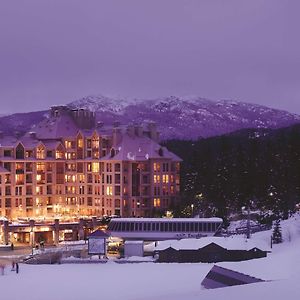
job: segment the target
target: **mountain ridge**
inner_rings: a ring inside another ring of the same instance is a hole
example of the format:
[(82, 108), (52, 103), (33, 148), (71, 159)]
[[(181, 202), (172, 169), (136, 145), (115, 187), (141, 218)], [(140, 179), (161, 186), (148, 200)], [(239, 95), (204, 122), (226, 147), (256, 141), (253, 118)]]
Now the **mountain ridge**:
[[(300, 122), (300, 116), (289, 112), (268, 107), (256, 104), (227, 100), (214, 101), (196, 96), (181, 97), (171, 96), (162, 98), (150, 99), (131, 99), (119, 97), (113, 98), (99, 95), (97, 96), (88, 96), (74, 101), (67, 104), (67, 106), (73, 109), (79, 108), (88, 109), (95, 112), (97, 121), (101, 121), (105, 124), (112, 124), (117, 121), (122, 124), (135, 123), (141, 123), (145, 121), (152, 121), (156, 122), (161, 133), (162, 140), (175, 139), (196, 139), (222, 135), (242, 129), (253, 128), (266, 128), (275, 129), (289, 126)], [(41, 121), (46, 116), (46, 111), (21, 113), (0, 117), (0, 130), (6, 133), (12, 133), (16, 131), (24, 132), (30, 130), (31, 127)]]

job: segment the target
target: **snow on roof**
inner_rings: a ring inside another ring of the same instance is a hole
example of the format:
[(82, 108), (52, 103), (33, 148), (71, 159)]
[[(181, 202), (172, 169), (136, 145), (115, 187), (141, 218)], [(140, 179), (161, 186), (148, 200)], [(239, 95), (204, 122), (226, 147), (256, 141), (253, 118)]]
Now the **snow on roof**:
[(171, 159), (175, 161), (182, 161), (178, 156), (171, 152), (166, 148), (161, 146), (155, 141), (145, 136), (137, 136), (135, 135), (131, 136), (125, 133), (122, 138), (121, 142), (113, 148), (118, 149), (117, 154), (113, 157), (109, 154), (101, 159), (104, 160), (117, 160), (138, 161), (142, 161), (152, 159)]
[(4, 137), (0, 138), (0, 147), (13, 147), (17, 141), (17, 138), (14, 136), (2, 136)]
[(270, 251), (270, 248), (268, 244), (264, 242), (256, 240), (248, 239), (238, 236), (233, 236), (229, 237), (205, 237), (198, 239), (187, 239), (175, 240), (163, 241), (159, 242), (155, 250), (162, 250), (166, 249), (170, 247), (177, 250), (196, 250), (204, 247), (212, 243), (214, 243), (228, 250), (250, 250), (254, 248), (257, 248), (263, 251)]
[(142, 240), (137, 241), (135, 240), (136, 241), (132, 240), (126, 240), (125, 243), (126, 245), (131, 244), (136, 244), (140, 245), (144, 243)]
[(95, 231), (88, 236), (88, 238), (106, 238), (110, 236), (103, 231), (101, 230), (97, 230)]
[[(0, 167), (0, 173), (10, 173), (10, 171), (9, 171), (5, 168), (1, 166)], [(0, 219), (1, 221), (1, 217)]]
[(72, 117), (66, 114), (62, 114), (62, 115), (43, 120), (43, 121), (38, 124), (34, 129), (38, 138), (47, 139), (58, 139), (63, 137), (67, 137), (74, 136), (78, 133), (78, 128), (72, 118)]
[(224, 221), (220, 218), (215, 217), (211, 218), (119, 218), (111, 219), (111, 222), (156, 222), (222, 222)]

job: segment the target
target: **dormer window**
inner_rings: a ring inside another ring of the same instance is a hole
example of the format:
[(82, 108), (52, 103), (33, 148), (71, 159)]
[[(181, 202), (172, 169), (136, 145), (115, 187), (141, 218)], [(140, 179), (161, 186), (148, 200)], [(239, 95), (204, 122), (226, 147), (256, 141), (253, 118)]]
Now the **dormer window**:
[(18, 144), (17, 148), (16, 146), (16, 159), (24, 159), (24, 148), (21, 144)]
[(114, 148), (112, 148), (110, 152), (110, 157), (113, 158), (116, 154), (116, 152)]
[(37, 158), (38, 159), (44, 159), (45, 157), (45, 149), (42, 147), (38, 147), (37, 150), (37, 156), (36, 154)]
[(159, 156), (161, 156), (162, 158), (163, 154), (163, 149), (161, 147), (158, 152)]

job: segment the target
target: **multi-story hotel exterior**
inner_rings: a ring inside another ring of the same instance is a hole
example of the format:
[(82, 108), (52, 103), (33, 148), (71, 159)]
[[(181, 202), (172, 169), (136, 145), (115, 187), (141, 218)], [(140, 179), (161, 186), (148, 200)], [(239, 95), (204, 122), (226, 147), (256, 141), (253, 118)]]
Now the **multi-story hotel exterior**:
[(0, 135), (0, 216), (13, 220), (20, 218), (32, 219), (45, 218), (54, 219), (58, 218), (111, 215), (130, 216), (153, 216), (156, 211), (166, 211), (178, 200), (179, 188), (179, 171), (180, 159), (158, 143), (159, 135), (153, 122), (139, 126), (130, 125), (124, 126), (117, 124), (108, 127), (99, 122), (95, 122), (95, 114), (87, 110), (78, 109), (72, 110), (64, 106), (51, 107), (50, 116), (34, 127), (32, 131), (21, 137)]

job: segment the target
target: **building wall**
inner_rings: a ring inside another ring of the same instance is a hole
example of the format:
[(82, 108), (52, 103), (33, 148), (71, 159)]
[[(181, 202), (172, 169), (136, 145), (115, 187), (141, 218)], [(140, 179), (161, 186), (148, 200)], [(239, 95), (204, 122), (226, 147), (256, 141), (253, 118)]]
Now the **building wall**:
[[(172, 203), (178, 200), (179, 190), (179, 162), (163, 158), (140, 161), (103, 159), (112, 149), (113, 139), (120, 139), (113, 136), (113, 131), (110, 136), (99, 136), (96, 131), (84, 136), (78, 128), (78, 133), (74, 136), (53, 141), (45, 141), (41, 139), (33, 146), (24, 145), (20, 142), (9, 146), (0, 146), (0, 166), (2, 167), (0, 175), (0, 216), (5, 216), (11, 219), (45, 217), (53, 218), (59, 216), (71, 217), (112, 215), (131, 216), (151, 216), (158, 211), (164, 211), (171, 207)], [(55, 114), (55, 110), (51, 112)]]

